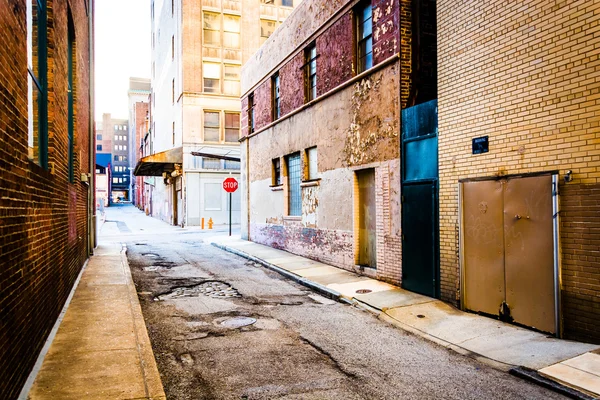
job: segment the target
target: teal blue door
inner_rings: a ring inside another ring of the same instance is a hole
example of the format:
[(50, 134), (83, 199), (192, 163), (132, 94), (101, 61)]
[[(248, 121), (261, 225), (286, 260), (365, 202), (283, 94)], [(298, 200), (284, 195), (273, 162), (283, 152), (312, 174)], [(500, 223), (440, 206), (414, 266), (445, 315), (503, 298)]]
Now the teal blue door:
[(437, 127), (437, 99), (402, 110), (402, 250), (402, 288), (433, 297), (439, 297), (439, 253), (438, 204), (438, 150)]

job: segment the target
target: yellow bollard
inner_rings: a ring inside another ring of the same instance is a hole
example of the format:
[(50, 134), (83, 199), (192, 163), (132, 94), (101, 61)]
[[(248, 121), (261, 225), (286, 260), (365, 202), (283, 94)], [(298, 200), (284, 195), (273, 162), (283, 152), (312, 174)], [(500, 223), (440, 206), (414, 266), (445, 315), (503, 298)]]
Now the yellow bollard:
[(201, 220), (201, 229), (203, 230), (205, 226), (205, 220), (203, 217)]
[(209, 218), (208, 225), (208, 229), (213, 229), (213, 223), (214, 225), (212, 218)]

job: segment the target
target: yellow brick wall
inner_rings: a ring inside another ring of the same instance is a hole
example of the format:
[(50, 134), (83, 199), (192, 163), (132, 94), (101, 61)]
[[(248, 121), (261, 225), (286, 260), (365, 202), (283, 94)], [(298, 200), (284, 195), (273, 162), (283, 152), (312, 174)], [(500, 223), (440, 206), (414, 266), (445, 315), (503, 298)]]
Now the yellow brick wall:
[[(441, 292), (443, 300), (456, 303), (459, 295), (459, 276), (457, 247), (458, 217), (457, 183), (463, 178), (559, 170), (562, 177), (566, 170), (573, 170), (574, 181), (568, 184), (597, 189), (600, 183), (600, 1), (567, 1), (535, 0), (531, 1), (485, 0), (462, 1), (440, 0), (438, 4), (438, 86), (439, 108), (440, 218)], [(489, 135), (489, 154), (471, 155), (471, 139)], [(590, 301), (597, 303), (596, 312), (600, 309), (600, 279), (590, 295)], [(592, 258), (592, 265), (599, 271), (600, 257)]]

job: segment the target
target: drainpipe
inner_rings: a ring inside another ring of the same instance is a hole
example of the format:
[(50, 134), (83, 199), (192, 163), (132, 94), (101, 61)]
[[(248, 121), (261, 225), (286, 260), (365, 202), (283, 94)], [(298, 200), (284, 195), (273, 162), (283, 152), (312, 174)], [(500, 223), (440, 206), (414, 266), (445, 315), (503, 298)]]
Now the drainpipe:
[(251, 211), (250, 202), (250, 181), (249, 177), (250, 175), (249, 166), (250, 168), (249, 158), (250, 154), (249, 153), (250, 149), (249, 142), (250, 138), (246, 137), (246, 191), (247, 191), (246, 195), (247, 217), (247, 240), (249, 241), (251, 240), (250, 233), (250, 224), (251, 220), (250, 209)]
[(89, 125), (88, 129), (89, 133), (89, 158), (90, 178), (88, 188), (88, 232), (89, 236), (88, 241), (88, 255), (92, 255), (97, 244), (96, 229), (95, 185), (95, 179), (96, 175), (95, 168), (95, 134), (94, 123), (95, 114), (94, 110), (95, 104), (94, 100), (95, 96), (94, 85), (95, 78), (94, 73), (94, 17), (94, 0), (89, 0), (88, 24), (89, 32), (88, 40), (89, 56)]

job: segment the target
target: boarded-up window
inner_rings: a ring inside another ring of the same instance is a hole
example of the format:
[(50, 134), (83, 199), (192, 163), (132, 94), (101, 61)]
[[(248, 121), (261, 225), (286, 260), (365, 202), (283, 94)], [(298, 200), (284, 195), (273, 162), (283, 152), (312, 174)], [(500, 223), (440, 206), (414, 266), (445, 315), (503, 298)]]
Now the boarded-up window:
[(307, 180), (313, 180), (318, 178), (317, 157), (317, 147), (313, 147), (306, 150), (307, 166)]

